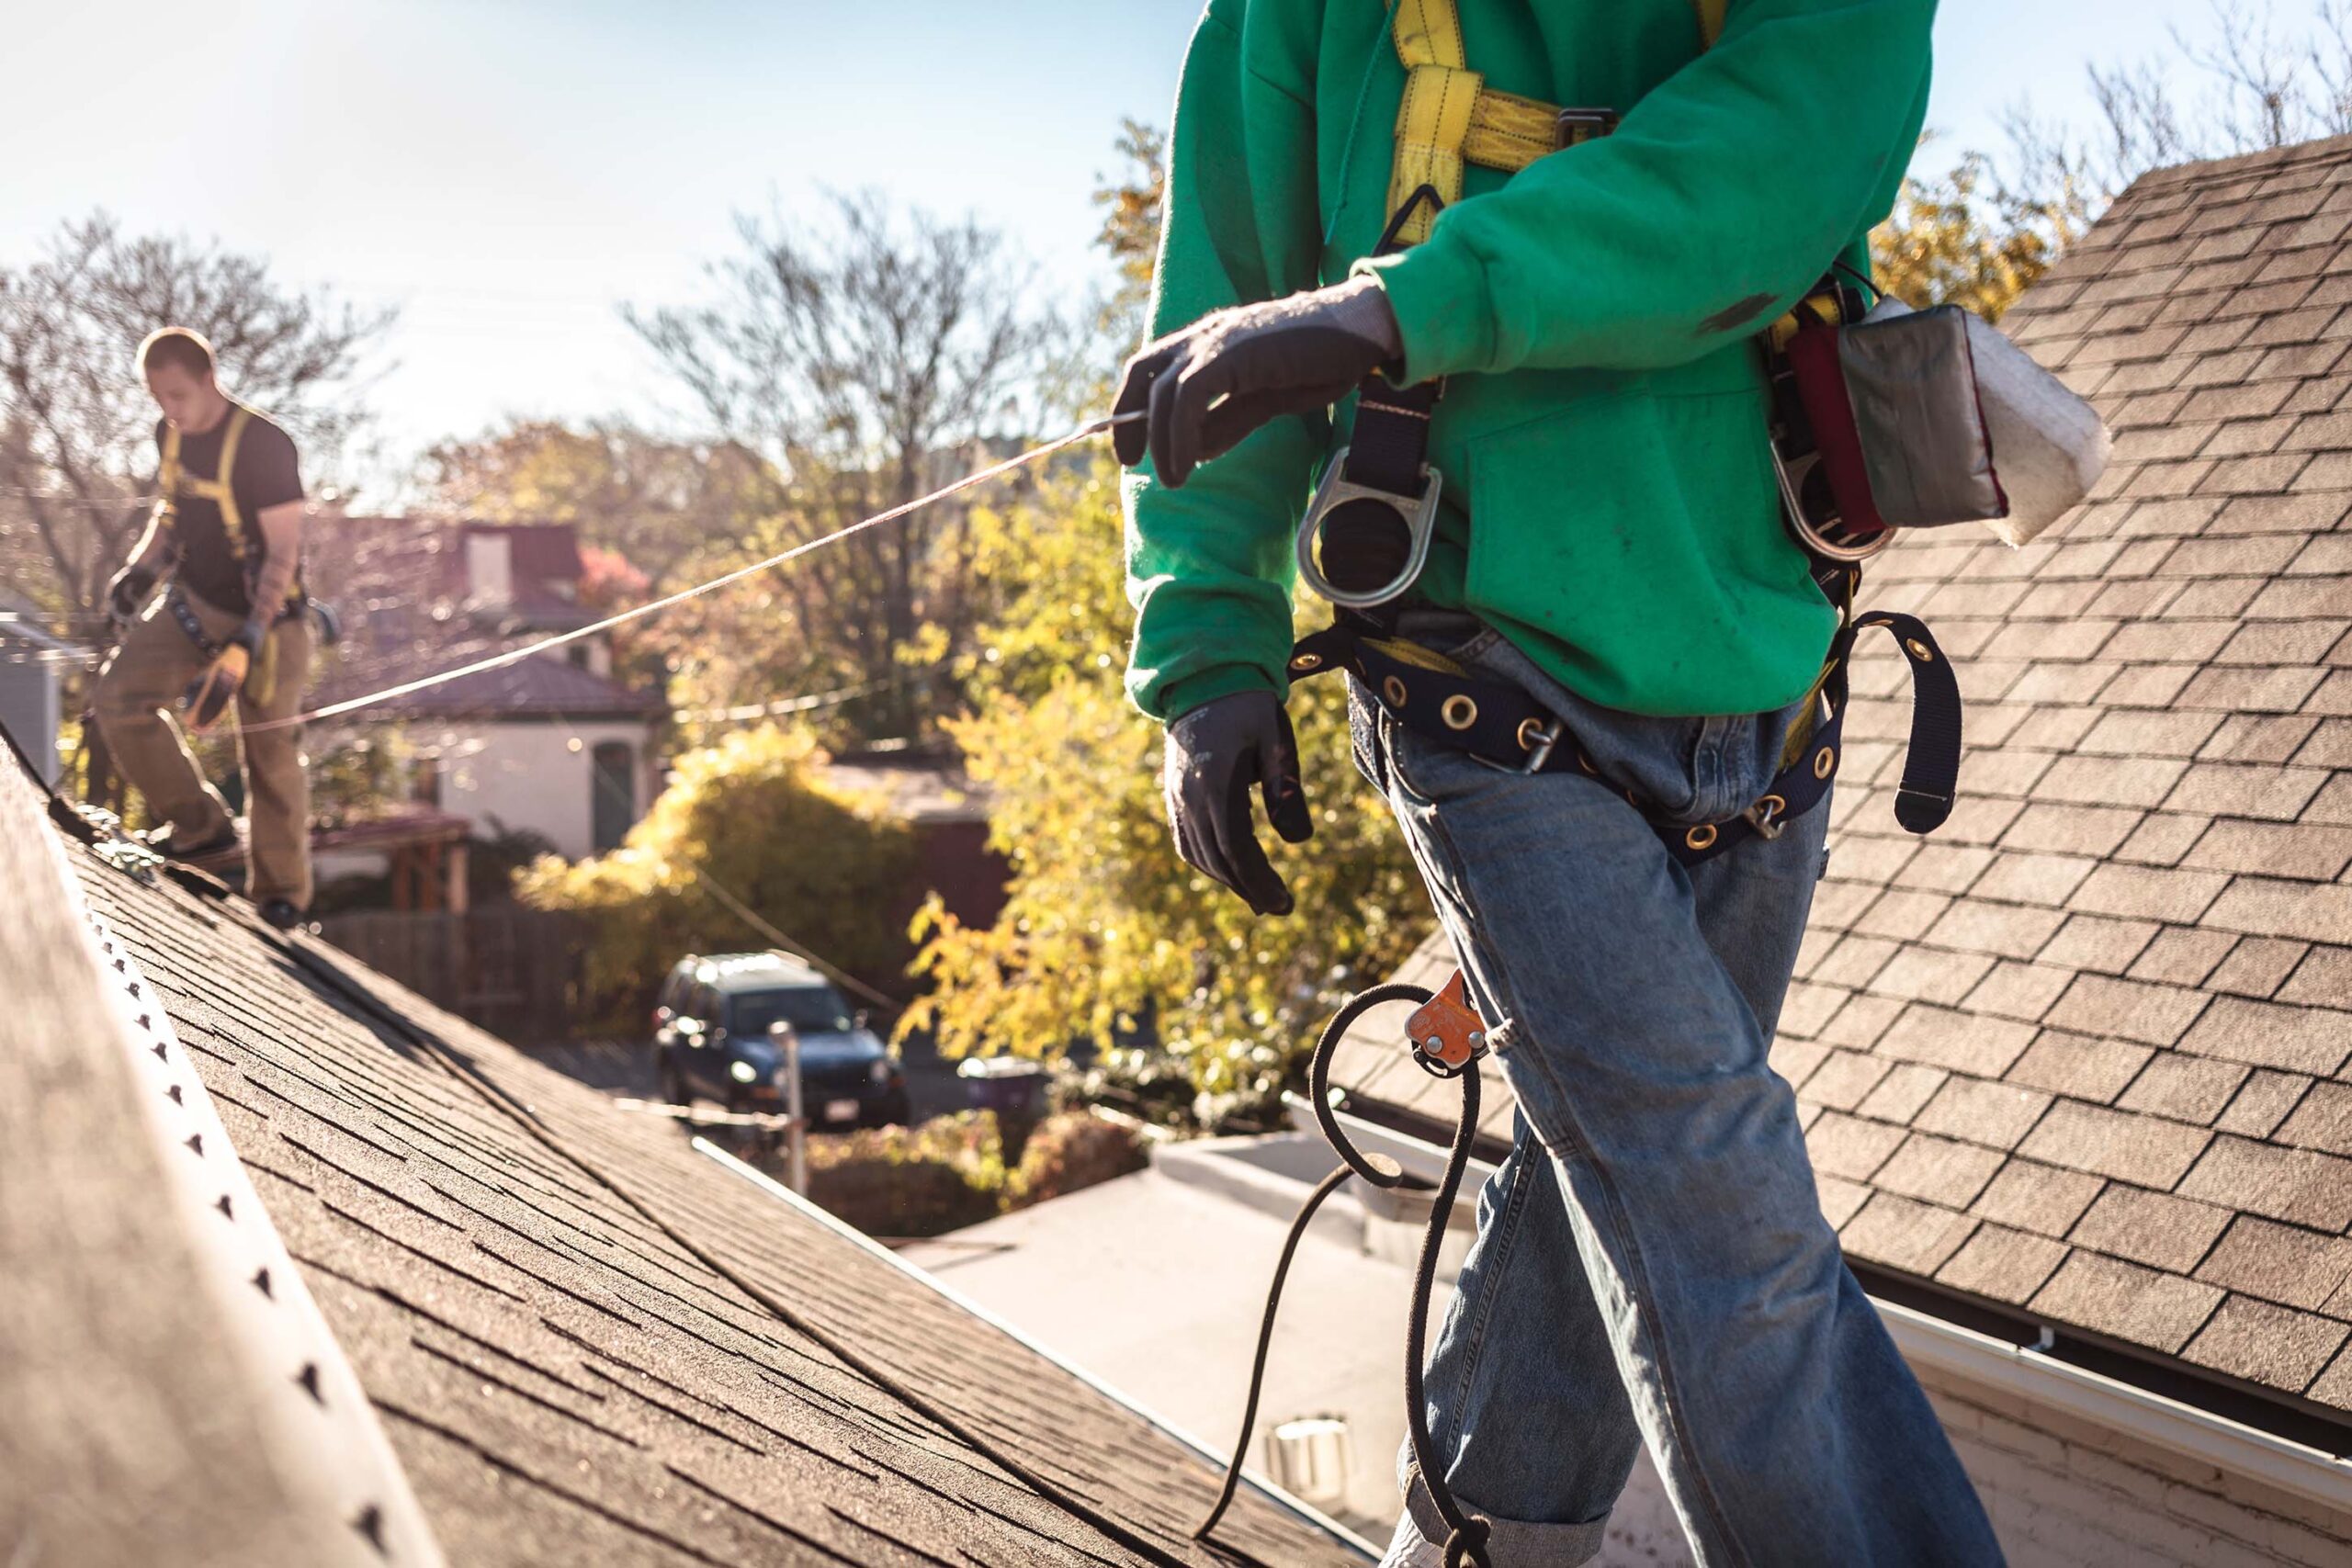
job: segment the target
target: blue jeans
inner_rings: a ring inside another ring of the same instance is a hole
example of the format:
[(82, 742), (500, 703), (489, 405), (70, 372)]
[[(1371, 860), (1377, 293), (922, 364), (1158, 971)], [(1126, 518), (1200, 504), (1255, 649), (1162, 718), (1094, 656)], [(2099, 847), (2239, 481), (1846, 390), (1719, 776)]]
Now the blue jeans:
[[(1565, 719), (1602, 774), (1510, 773), (1401, 727), (1354, 691), (1356, 760), (1396, 812), (1481, 1010), (1492, 1026), (1493, 1059), (1520, 1105), (1513, 1150), (1478, 1196), (1478, 1231), (1429, 1362), (1427, 1419), (1456, 1498), (1494, 1521), (1494, 1568), (1566, 1568), (1597, 1552), (1610, 1511), (1645, 1441), (1699, 1561), (1707, 1567), (2000, 1563), (1988, 1519), (1924, 1395), (1851, 1273), (1820, 1210), (1792, 1091), (1766, 1061), (1824, 855), (1826, 801), (1770, 841), (1754, 838), (1687, 872), (1669, 858), (1625, 788), (1688, 822), (1732, 817), (1764, 792), (1796, 713), (1668, 720), (1599, 709), (1565, 692), (1492, 631), (1435, 619), (1409, 636), (1528, 691)], [(1414, 1522), (1434, 1541), (1444, 1530), (1406, 1451), (1399, 1463)]]

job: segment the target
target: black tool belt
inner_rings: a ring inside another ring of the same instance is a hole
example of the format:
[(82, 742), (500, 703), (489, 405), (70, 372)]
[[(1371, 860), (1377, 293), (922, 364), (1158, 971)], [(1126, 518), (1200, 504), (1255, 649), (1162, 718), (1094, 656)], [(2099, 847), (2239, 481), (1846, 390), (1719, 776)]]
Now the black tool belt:
[[(1673, 858), (1686, 866), (1701, 863), (1751, 838), (1770, 838), (1826, 798), (1841, 757), (1849, 660), (1860, 630), (1885, 628), (1903, 647), (1913, 678), (1913, 712), (1909, 748), (1894, 808), (1899, 823), (1913, 833), (1929, 832), (1943, 822), (1953, 806), (1962, 739), (1961, 701), (1952, 670), (1925, 625), (1908, 615), (1875, 611), (1847, 621), (1833, 640), (1817, 691), (1815, 724), (1801, 753), (1776, 775), (1764, 794), (1736, 818), (1695, 825), (1668, 820), (1630, 791), (1626, 799), (1644, 814)], [(1295, 680), (1342, 668), (1357, 678), (1388, 715), (1410, 729), (1501, 767), (1529, 773), (1579, 772), (1598, 778), (1600, 771), (1556, 716), (1515, 684), (1483, 675), (1434, 669), (1383, 650), (1377, 626), (1353, 616), (1296, 642), (1288, 665)]]

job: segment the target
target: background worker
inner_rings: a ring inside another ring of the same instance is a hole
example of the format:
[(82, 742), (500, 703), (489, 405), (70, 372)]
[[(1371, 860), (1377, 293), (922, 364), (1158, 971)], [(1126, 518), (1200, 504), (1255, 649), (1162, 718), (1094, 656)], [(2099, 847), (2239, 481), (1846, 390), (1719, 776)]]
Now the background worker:
[(304, 495), (296, 447), (283, 428), (220, 390), (212, 348), (194, 331), (168, 326), (141, 342), (136, 360), (163, 414), (155, 430), (161, 461), (160, 499), (130, 562), (111, 583), (108, 604), (120, 640), (98, 681), (96, 709), (111, 755), (161, 824), (150, 840), (173, 858), (197, 857), (234, 847), (237, 828), (220, 794), (206, 780), (170, 708), (184, 705), (190, 727), (207, 730), (232, 707), (237, 715), (249, 817), (248, 893), (266, 919), (282, 929), (295, 925), (311, 899), (307, 781), (297, 728), (258, 728), (298, 713), (312, 650), (300, 570)]
[[(1319, 468), (1364, 424), (1350, 391), (1376, 369), (1400, 388), (1446, 379), (1422, 426), (1443, 497), (1429, 561), (1409, 594), (1370, 612), (1400, 674), (1351, 686), (1359, 765), (1391, 804), (1423, 873), (1521, 1110), (1514, 1149), (1479, 1199), (1479, 1231), (1428, 1367), (1426, 1417), (1454, 1498), (1487, 1521), (1494, 1568), (1586, 1562), (1645, 1443), (1702, 1564), (1984, 1565), (2002, 1560), (1984, 1513), (1937, 1420), (1823, 1219), (1792, 1094), (1766, 1059), (1824, 853), (1826, 803), (1686, 865), (1668, 840), (1702, 848), (1764, 804), (1818, 716), (1812, 694), (1841, 618), (1783, 526), (1768, 443), (1767, 379), (1753, 340), (1888, 213), (1926, 110), (1933, 0), (1210, 0), (1183, 68), (1152, 325), (1159, 340), (1131, 362), (1119, 403), (1128, 481), (1133, 697), (1168, 727), (1164, 784), (1179, 852), (1265, 914), (1288, 914), (1292, 898), (1257, 841), (1250, 791), (1286, 840), (1312, 830), (1283, 702), (1291, 672), (1290, 537)], [(1511, 766), (1398, 717), (1429, 670), (1460, 671), (1541, 710)], [(1448, 1530), (1410, 1464), (1390, 1564), (1432, 1568)], [(1374, 258), (1385, 228), (1425, 184), (1447, 205), (1405, 249)]]

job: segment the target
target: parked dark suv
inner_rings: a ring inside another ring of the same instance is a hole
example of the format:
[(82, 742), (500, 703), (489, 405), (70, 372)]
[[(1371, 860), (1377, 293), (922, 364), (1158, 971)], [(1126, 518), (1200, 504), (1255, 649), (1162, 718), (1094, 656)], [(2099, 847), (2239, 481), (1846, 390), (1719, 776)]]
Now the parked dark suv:
[(771, 1031), (777, 1022), (788, 1024), (799, 1041), (805, 1112), (813, 1130), (902, 1123), (909, 1119), (909, 1098), (902, 1066), (825, 977), (801, 960), (774, 953), (689, 956), (676, 964), (662, 988), (654, 1017), (655, 1043), (664, 1095), (680, 1106), (703, 1094), (736, 1111), (781, 1111), (786, 1103), (783, 1048)]

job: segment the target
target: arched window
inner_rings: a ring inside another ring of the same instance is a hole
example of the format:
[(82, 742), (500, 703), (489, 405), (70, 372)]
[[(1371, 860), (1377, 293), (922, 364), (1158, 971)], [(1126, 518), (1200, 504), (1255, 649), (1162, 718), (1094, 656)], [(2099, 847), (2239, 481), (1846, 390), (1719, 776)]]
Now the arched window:
[(633, 746), (624, 741), (597, 742), (592, 755), (592, 794), (593, 849), (600, 854), (619, 847), (637, 817)]

